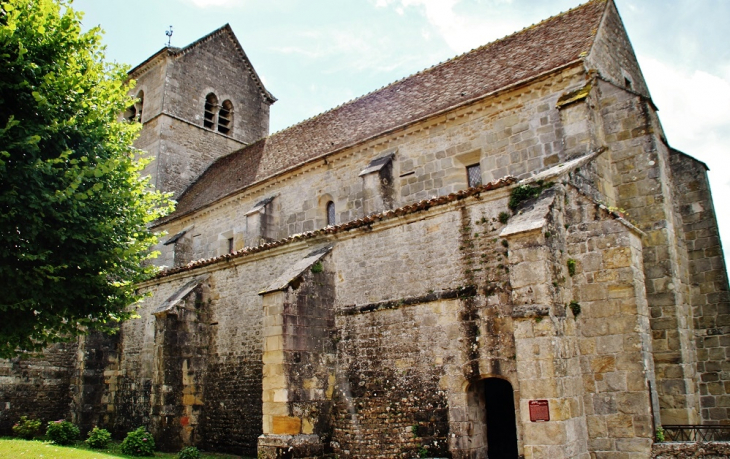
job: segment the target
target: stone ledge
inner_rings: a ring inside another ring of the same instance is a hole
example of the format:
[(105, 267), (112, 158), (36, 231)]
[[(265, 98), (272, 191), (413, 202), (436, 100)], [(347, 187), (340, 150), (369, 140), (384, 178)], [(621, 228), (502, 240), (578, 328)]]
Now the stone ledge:
[(460, 288), (429, 293), (424, 295), (402, 298), (394, 300), (389, 300), (361, 305), (349, 305), (345, 306), (335, 314), (339, 316), (346, 316), (375, 311), (389, 309), (397, 309), (403, 306), (422, 304), (440, 300), (466, 298), (474, 296), (478, 293), (475, 286), (468, 286)]

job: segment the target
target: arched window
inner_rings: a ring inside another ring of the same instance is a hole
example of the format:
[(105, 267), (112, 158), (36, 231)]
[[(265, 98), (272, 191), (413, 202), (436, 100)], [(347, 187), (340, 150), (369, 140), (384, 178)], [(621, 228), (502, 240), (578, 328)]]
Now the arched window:
[(336, 224), (335, 210), (335, 206), (334, 202), (330, 201), (329, 201), (326, 206), (327, 216), (327, 224), (328, 226), (332, 226)]
[(135, 121), (137, 117), (137, 113), (136, 109), (134, 105), (131, 105), (125, 110), (124, 115), (124, 119), (130, 122), (134, 122)]
[(219, 107), (217, 98), (214, 93), (209, 93), (206, 97), (204, 112), (204, 127), (211, 129), (215, 129), (217, 115)]
[(230, 100), (225, 100), (222, 104), (218, 113), (218, 132), (229, 135), (232, 129), (233, 123), (233, 106)]
[(137, 121), (142, 122), (143, 107), (144, 101), (144, 92), (140, 90), (136, 96), (138, 100), (135, 104)]
[(123, 115), (125, 120), (132, 122), (141, 122), (142, 118), (143, 105), (144, 101), (144, 92), (140, 90), (136, 96), (137, 100), (131, 105), (127, 109)]

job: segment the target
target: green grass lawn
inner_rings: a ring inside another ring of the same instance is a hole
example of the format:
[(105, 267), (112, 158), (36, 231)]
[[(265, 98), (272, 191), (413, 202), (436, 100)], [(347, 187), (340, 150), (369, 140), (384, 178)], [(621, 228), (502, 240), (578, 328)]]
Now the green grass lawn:
[[(78, 442), (76, 446), (58, 446), (46, 441), (36, 440), (32, 441), (20, 440), (12, 438), (0, 438), (0, 458), (21, 458), (70, 459), (94, 459), (127, 458), (134, 457), (120, 453), (120, 443), (111, 443), (108, 448), (98, 450), (89, 449), (83, 442)], [(201, 456), (206, 459), (246, 459), (239, 456), (206, 453)], [(175, 458), (177, 453), (168, 453), (156, 452), (155, 457), (162, 458)]]

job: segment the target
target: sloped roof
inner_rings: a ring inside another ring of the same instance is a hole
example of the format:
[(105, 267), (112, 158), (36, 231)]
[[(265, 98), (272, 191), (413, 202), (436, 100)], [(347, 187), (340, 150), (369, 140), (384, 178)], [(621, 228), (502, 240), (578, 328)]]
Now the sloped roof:
[(391, 84), (256, 142), (217, 160), (180, 196), (176, 211), (158, 223), (171, 220), (199, 209), (222, 198), (299, 164), (317, 158), (411, 122), (421, 119), (486, 95), (514, 84), (534, 78), (582, 59), (590, 50), (608, 0), (592, 0), (587, 3), (509, 36), (478, 48)]
[(163, 48), (135, 67), (128, 72), (129, 78), (134, 78), (156, 64), (162, 56), (179, 57), (187, 53), (202, 44), (220, 35), (225, 34), (229, 36), (235, 45), (240, 57), (243, 61), (245, 66), (250, 73), (263, 95), (271, 104), (277, 100), (264, 86), (259, 76), (255, 70), (229, 24), (226, 24), (221, 27), (182, 48), (170, 47)]

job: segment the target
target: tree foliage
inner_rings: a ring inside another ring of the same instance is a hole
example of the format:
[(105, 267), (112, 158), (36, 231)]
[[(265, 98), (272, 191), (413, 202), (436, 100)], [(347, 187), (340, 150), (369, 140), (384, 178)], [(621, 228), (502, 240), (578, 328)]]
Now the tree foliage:
[(131, 103), (125, 67), (105, 62), (100, 29), (81, 32), (81, 14), (73, 10), (65, 0), (0, 0), (0, 319), (0, 357), (10, 357), (22, 351), (34, 351), (92, 330), (109, 331), (134, 312), (128, 307), (140, 298), (134, 287), (154, 271), (146, 261), (157, 238), (148, 229), (148, 224), (171, 209), (168, 197), (152, 190), (146, 180), (139, 177), (145, 163), (131, 146), (140, 125), (119, 120), (119, 115)]

